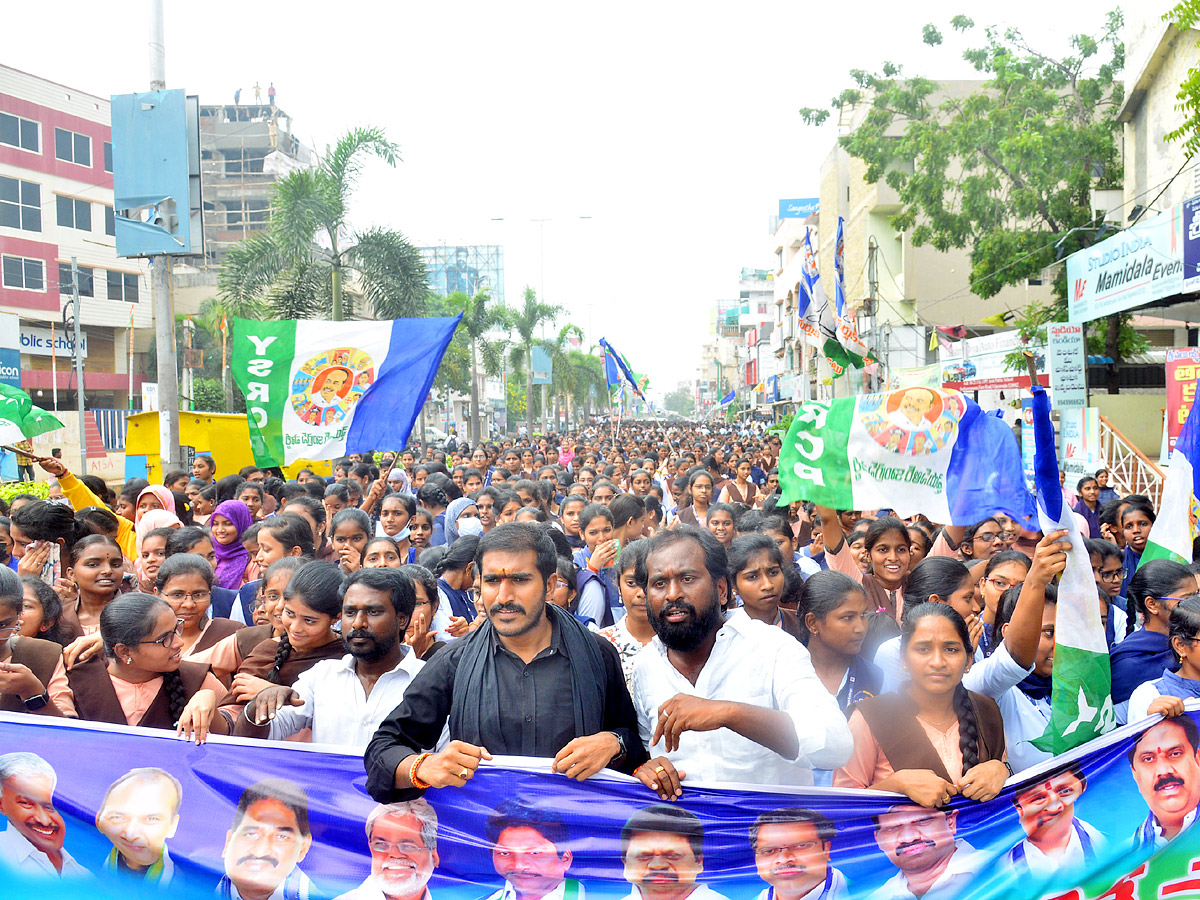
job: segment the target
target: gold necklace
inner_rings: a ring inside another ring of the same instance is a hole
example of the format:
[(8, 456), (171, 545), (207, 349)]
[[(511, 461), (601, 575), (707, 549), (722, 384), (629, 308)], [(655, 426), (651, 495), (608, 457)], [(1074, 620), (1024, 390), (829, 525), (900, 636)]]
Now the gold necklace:
[(943, 722), (937, 723), (927, 720), (919, 714), (915, 715), (919, 720), (936, 729), (941, 730), (957, 720), (957, 715), (952, 716), (951, 718)]

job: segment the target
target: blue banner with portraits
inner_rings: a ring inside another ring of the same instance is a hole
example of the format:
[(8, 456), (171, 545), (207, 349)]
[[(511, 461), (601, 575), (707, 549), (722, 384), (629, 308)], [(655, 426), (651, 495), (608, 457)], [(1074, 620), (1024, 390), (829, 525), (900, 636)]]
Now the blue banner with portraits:
[(310, 746), (217, 739), (198, 747), (164, 732), (0, 714), (0, 865), (5, 897), (221, 897), (248, 900), (380, 900), (786, 900), (1031, 898), (1188, 897), (1200, 893), (1200, 832), (1191, 827), (1200, 798), (1200, 740), (1190, 717), (1131, 725), (1012, 780), (1001, 795), (986, 804), (958, 799), (946, 809), (922, 809), (895, 795), (813, 788), (796, 792), (732, 786), (687, 786), (679, 803), (663, 804), (638, 782), (615, 774), (577, 783), (526, 760), (486, 763), (464, 789), (429, 790), (424, 799), (379, 807), (365, 792), (362, 759)]

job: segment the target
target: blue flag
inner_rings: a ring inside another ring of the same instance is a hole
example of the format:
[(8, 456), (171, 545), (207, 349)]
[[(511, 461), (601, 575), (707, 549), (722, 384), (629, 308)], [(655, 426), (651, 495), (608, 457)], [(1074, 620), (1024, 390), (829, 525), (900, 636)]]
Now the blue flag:
[(736, 390), (731, 390), (725, 397), (720, 400), (719, 405), (723, 407), (730, 405), (734, 401), (736, 394)]
[(636, 378), (627, 365), (624, 359), (612, 346), (605, 338), (601, 338), (599, 342), (606, 354), (606, 359), (612, 359), (619, 370), (622, 376), (629, 384), (637, 397), (644, 399), (644, 395)]

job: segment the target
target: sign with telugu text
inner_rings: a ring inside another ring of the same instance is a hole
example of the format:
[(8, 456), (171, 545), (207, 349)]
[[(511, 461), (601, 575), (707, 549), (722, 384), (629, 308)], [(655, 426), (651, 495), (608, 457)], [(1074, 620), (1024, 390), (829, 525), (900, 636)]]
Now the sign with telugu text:
[(1166, 437), (1168, 454), (1174, 450), (1175, 443), (1183, 427), (1195, 399), (1197, 384), (1200, 379), (1200, 348), (1169, 348), (1166, 352)]
[(1060, 409), (1085, 407), (1087, 402), (1087, 383), (1086, 379), (1087, 361), (1086, 345), (1082, 325), (1071, 323), (1051, 323), (1046, 326), (1052, 398), (1054, 407)]

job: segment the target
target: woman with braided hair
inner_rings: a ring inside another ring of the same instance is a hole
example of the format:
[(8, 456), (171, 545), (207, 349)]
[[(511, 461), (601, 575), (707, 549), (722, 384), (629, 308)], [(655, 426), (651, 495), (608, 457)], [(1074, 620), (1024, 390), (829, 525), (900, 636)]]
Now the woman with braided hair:
[(81, 719), (115, 724), (170, 729), (202, 744), (209, 732), (229, 734), (226, 723), (217, 710), (217, 700), (225, 690), (206, 665), (183, 661), (183, 622), (163, 599), (134, 591), (108, 603), (100, 615), (100, 630), (105, 654), (75, 666), (67, 673), (75, 708)]
[(905, 614), (902, 626), (902, 655), (911, 680), (902, 692), (882, 695), (857, 703), (848, 723), (855, 742), (851, 760), (834, 774), (833, 786), (899, 792), (925, 807), (945, 806), (955, 794), (983, 802), (997, 796), (1010, 772), (1005, 761), (1004, 724), (996, 701), (962, 687), (962, 679), (972, 659), (971, 638), (965, 620), (949, 604), (926, 602), (913, 607)]

